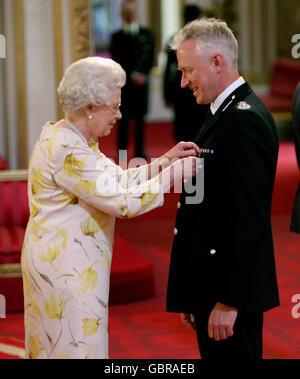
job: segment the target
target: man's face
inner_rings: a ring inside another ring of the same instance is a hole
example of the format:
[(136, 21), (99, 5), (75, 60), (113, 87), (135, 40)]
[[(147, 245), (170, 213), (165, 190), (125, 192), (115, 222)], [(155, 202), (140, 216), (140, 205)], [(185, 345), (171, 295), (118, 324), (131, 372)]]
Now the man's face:
[(193, 92), (198, 104), (210, 104), (218, 97), (217, 88), (218, 82), (216, 66), (215, 66), (213, 57), (200, 55), (197, 49), (197, 41), (193, 39), (185, 42), (181, 45), (177, 52), (178, 66), (179, 70), (182, 71), (182, 75), (181, 88), (190, 88)]
[(134, 23), (137, 19), (137, 9), (134, 3), (128, 2), (129, 3), (125, 3), (122, 10), (122, 17), (125, 22), (129, 24), (130, 24)]

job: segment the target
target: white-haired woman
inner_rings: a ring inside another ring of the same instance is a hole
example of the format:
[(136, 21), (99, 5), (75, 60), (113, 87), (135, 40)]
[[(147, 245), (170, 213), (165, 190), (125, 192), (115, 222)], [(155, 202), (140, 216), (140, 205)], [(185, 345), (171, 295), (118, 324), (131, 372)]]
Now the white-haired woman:
[[(143, 214), (163, 205), (164, 195), (182, 174), (182, 166), (186, 167), (183, 174), (185, 179), (191, 178), (197, 170), (198, 158), (192, 157), (201, 151), (194, 143), (181, 143), (150, 165), (125, 171), (113, 163), (100, 152), (96, 141), (100, 137), (107, 136), (121, 115), (120, 110), (121, 89), (125, 83), (125, 73), (120, 65), (111, 60), (93, 57), (84, 59), (74, 63), (68, 68), (58, 90), (61, 102), (65, 111), (65, 118), (58, 123), (46, 123), (30, 160), (28, 187), (31, 214), (26, 233), (22, 255), (25, 303), (26, 354), (28, 358), (108, 358), (108, 339), (107, 332), (109, 280), (113, 246), (115, 218), (131, 218)], [(178, 157), (176, 162), (167, 164)]]

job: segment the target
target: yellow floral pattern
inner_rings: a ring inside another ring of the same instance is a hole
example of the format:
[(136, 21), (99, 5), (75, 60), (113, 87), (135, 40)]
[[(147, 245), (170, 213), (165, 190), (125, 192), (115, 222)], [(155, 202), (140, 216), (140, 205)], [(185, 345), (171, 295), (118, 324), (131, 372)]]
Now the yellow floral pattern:
[(42, 344), (38, 335), (35, 335), (32, 340), (30, 344), (30, 351), (29, 353), (30, 359), (37, 359), (39, 355), (42, 350)]
[(84, 162), (82, 162), (75, 157), (73, 153), (71, 154), (69, 154), (65, 159), (63, 167), (64, 169), (64, 173), (68, 176), (72, 178), (73, 177), (77, 177), (77, 175), (80, 179), (80, 173), (83, 169), (84, 165)]
[[(162, 205), (164, 198), (161, 188), (157, 191), (157, 179), (147, 181), (147, 168), (143, 167), (127, 170), (123, 170), (102, 154), (96, 143), (87, 144), (81, 135), (48, 123), (44, 127), (39, 140), (36, 145), (30, 161), (28, 187), (31, 213), (25, 236), (22, 254), (22, 266), (24, 287), (25, 309), (26, 357), (32, 359), (97, 359), (108, 358), (108, 305), (115, 218), (131, 218), (145, 213)], [(98, 179), (101, 174), (104, 179), (98, 186)]]
[(58, 303), (53, 293), (52, 295), (51, 293), (50, 297), (49, 304), (46, 300), (45, 303), (45, 311), (49, 319), (59, 319), (59, 321), (62, 317), (63, 312), (64, 308), (64, 304), (61, 295)]
[(86, 294), (88, 290), (89, 290), (93, 291), (95, 288), (98, 282), (98, 275), (96, 271), (92, 268), (95, 264), (100, 263), (104, 263), (102, 262), (95, 262), (86, 270), (82, 273), (81, 277), (81, 281), (80, 292)]
[(82, 329), (83, 329), (85, 337), (89, 337), (95, 335), (97, 332), (100, 325), (99, 321), (95, 319), (84, 319), (82, 320), (83, 324)]

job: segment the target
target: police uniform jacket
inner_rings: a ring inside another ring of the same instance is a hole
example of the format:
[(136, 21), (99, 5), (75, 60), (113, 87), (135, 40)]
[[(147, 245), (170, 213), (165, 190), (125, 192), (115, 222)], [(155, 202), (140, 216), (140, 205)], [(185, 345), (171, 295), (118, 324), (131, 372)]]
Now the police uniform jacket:
[(229, 96), (215, 114), (204, 125), (195, 141), (206, 153), (202, 155), (204, 162), (204, 199), (201, 204), (191, 205), (186, 203), (188, 194), (183, 191), (180, 201), (172, 250), (167, 295), (167, 308), (168, 312), (195, 313), (201, 310), (203, 306), (214, 305), (218, 302), (235, 307), (246, 312), (263, 312), (279, 305), (279, 301), (271, 224), (271, 204), (277, 163), (279, 143), (277, 134), (272, 116), (260, 99), (254, 94), (248, 83), (244, 83)]

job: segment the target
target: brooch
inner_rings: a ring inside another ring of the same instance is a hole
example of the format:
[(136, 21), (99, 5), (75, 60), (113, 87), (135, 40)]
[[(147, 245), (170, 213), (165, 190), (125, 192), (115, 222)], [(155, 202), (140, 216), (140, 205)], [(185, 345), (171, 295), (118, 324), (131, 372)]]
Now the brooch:
[(250, 105), (247, 103), (243, 101), (244, 102), (239, 102), (238, 105), (237, 109), (238, 108), (240, 110), (247, 110), (251, 109), (251, 105)]

